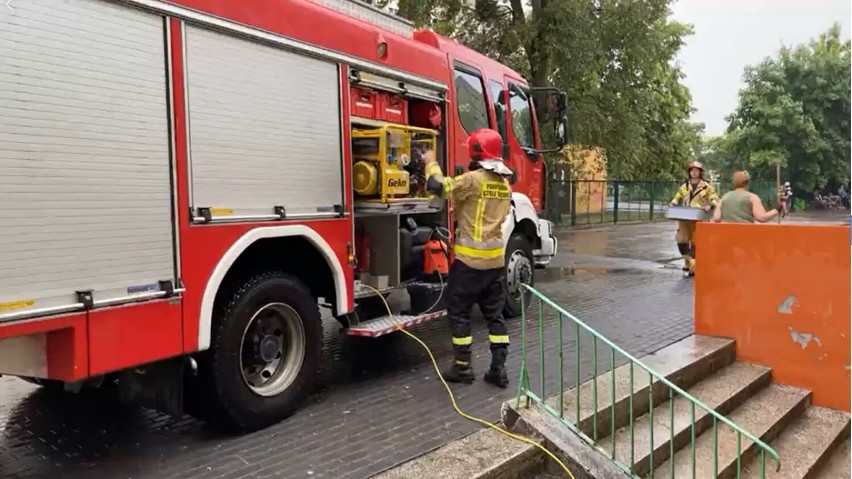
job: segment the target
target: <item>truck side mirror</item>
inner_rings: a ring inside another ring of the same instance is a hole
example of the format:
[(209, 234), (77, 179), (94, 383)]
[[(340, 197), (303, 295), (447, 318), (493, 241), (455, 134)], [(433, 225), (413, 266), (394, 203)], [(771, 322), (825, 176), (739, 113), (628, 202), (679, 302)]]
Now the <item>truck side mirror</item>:
[[(533, 103), (537, 111), (541, 113), (545, 113), (549, 116), (560, 116), (567, 111), (567, 94), (553, 87), (535, 87), (530, 89), (532, 96)], [(513, 92), (510, 88), (510, 94)]]
[(569, 141), (569, 135), (567, 114), (568, 106), (566, 93), (554, 87), (537, 87), (531, 89), (540, 126), (547, 124), (552, 124), (554, 128), (552, 135), (548, 134), (547, 142), (554, 147), (538, 150), (540, 153), (554, 153), (560, 151)]
[(550, 91), (547, 98), (548, 110), (552, 113), (562, 116), (567, 109), (567, 96), (565, 92), (559, 91)]
[(557, 144), (562, 147), (563, 147), (569, 144), (568, 137), (568, 120), (567, 115), (563, 115), (557, 118), (554, 125), (555, 129), (554, 136), (557, 141)]

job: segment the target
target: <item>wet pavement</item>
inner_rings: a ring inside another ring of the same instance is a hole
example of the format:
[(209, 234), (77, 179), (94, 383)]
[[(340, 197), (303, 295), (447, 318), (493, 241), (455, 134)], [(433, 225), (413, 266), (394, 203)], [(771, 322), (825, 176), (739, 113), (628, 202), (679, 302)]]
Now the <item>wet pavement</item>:
[[(262, 431), (238, 437), (220, 435), (193, 418), (176, 420), (149, 410), (119, 406), (107, 390), (77, 395), (55, 394), (13, 378), (0, 378), (0, 477), (11, 479), (36, 478), (166, 479), (309, 478), (365, 478), (472, 432), (477, 426), (455, 415), (425, 353), (414, 342), (400, 334), (374, 340), (341, 337), (335, 323), (327, 321), (319, 392), (291, 419)], [(558, 231), (560, 252), (549, 269), (536, 271), (537, 288), (634, 355), (649, 353), (692, 334), (692, 285), (670, 263), (677, 256), (672, 223)], [(491, 421), (499, 418), (501, 402), (513, 397), (520, 362), (519, 319), (509, 320), (512, 342), (509, 365), (513, 386), (501, 391), (479, 381), (473, 385), (454, 387), (460, 408)], [(431, 347), (441, 364), (450, 360), (449, 330), (444, 320), (412, 329)], [(488, 362), (487, 332), (482, 321), (475, 321), (474, 366), (482, 373)], [(587, 338), (582, 343), (581, 381), (593, 376)], [(556, 324), (554, 314), (544, 313), (544, 338), (555, 338)], [(547, 339), (544, 354), (548, 361), (557, 356), (555, 342)], [(546, 379), (546, 386), (552, 390), (557, 383), (554, 366)], [(563, 346), (568, 359), (577, 346), (571, 340)], [(607, 355), (600, 354), (601, 367), (609, 367)], [(528, 345), (538, 334), (528, 334)], [(527, 328), (536, 327), (531, 318)]]

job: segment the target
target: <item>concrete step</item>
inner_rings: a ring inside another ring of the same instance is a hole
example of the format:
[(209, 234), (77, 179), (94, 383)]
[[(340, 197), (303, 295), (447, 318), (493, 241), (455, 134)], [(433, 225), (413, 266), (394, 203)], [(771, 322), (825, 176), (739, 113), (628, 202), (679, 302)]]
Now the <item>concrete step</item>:
[[(653, 409), (653, 457), (651, 453), (651, 415), (645, 414), (635, 420), (633, 426), (633, 472), (641, 477), (650, 471), (652, 457), (654, 465), (659, 465), (671, 456), (671, 445), (676, 452), (690, 443), (692, 436), (692, 413), (691, 402), (680, 396), (675, 396), (673, 403), (673, 430), (671, 427), (670, 402), (667, 398)], [(771, 370), (765, 367), (746, 363), (736, 362), (687, 389), (690, 394), (714, 410), (724, 415), (727, 414), (761, 389), (767, 387), (771, 381)], [(615, 439), (615, 458), (625, 466), (629, 466), (631, 461), (631, 441), (629, 425), (616, 430)], [(697, 437), (712, 424), (711, 414), (698, 406), (694, 409), (695, 429), (694, 433)], [(614, 439), (609, 436), (597, 442), (600, 447), (611, 454)]]
[(849, 479), (852, 474), (850, 471), (850, 460), (852, 460), (850, 453), (850, 440), (847, 435), (846, 440), (839, 444), (828, 458), (825, 464), (818, 472), (817, 477), (820, 479)]
[[(802, 389), (773, 384), (759, 392), (727, 416), (728, 419), (764, 442), (772, 440), (792, 421), (803, 413), (809, 404), (811, 392)], [(737, 476), (737, 434), (725, 424), (719, 423), (717, 428), (718, 436), (718, 472), (717, 479), (729, 479)], [(676, 479), (692, 477), (691, 447), (685, 447), (676, 453), (674, 458), (668, 460), (655, 469), (653, 475), (654, 479)], [(695, 479), (713, 479), (713, 432), (711, 427), (696, 440), (695, 455)], [(741, 442), (742, 465), (747, 464), (759, 451), (756, 445), (743, 436)], [(774, 469), (774, 461), (767, 459), (767, 465)], [(671, 461), (674, 461), (674, 477), (671, 473)]]
[[(734, 362), (735, 354), (734, 341), (728, 339), (693, 335), (639, 359), (670, 381), (684, 389)], [(566, 390), (563, 397), (563, 408), (565, 419), (577, 425), (580, 430), (590, 437), (597, 439), (607, 434), (611, 429), (611, 419), (613, 415), (612, 386), (613, 376), (612, 372), (606, 372), (581, 384), (579, 388)], [(630, 415), (631, 365), (626, 364), (615, 369), (615, 423), (617, 429), (629, 423)], [(649, 393), (651, 380), (647, 372), (635, 365), (632, 367), (633, 417), (641, 416), (648, 408), (650, 400)], [(655, 404), (668, 399), (668, 387), (654, 379), (652, 390)], [(558, 406), (558, 394), (547, 399), (547, 403), (558, 411)], [(594, 390), (597, 385), (597, 405), (594, 401)], [(594, 438), (594, 425), (596, 421), (598, 437)], [(576, 410), (579, 402), (579, 418)], [(601, 347), (598, 354), (604, 354)]]
[(370, 479), (402, 479), (419, 478), (442, 479), (512, 479), (531, 476), (544, 469), (544, 462), (547, 457), (534, 446), (510, 438), (490, 428), (485, 428), (461, 439), (449, 443), (431, 452), (404, 463), (375, 476)]
[[(780, 455), (782, 462), (781, 470), (776, 472), (773, 462), (767, 460), (766, 479), (806, 479), (822, 477), (818, 470), (827, 461), (838, 444), (850, 436), (850, 417), (844, 412), (818, 407), (810, 407), (781, 432), (779, 436), (769, 444)], [(746, 467), (743, 479), (760, 479), (760, 465), (757, 456)], [(845, 477), (850, 478), (848, 466)]]

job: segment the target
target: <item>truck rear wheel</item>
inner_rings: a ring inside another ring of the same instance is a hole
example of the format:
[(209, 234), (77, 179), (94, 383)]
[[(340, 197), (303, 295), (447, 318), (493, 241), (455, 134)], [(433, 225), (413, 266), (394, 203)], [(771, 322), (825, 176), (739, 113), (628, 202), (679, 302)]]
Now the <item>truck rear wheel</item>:
[(534, 258), (532, 252), (532, 246), (529, 240), (521, 233), (513, 233), (508, 242), (506, 248), (504, 287), (506, 299), (503, 313), (506, 318), (521, 316), (523, 305), (529, 306), (532, 298), (532, 293), (521, 287), (520, 283), (534, 285)]
[(211, 348), (200, 370), (206, 373), (204, 379), (218, 406), (210, 419), (236, 429), (249, 431), (263, 428), (283, 420), (294, 413), (312, 389), (314, 376), (319, 364), (321, 348), (321, 320), (317, 304), (305, 285), (296, 278), (281, 272), (270, 272), (254, 276), (243, 282), (221, 302), (211, 340)]

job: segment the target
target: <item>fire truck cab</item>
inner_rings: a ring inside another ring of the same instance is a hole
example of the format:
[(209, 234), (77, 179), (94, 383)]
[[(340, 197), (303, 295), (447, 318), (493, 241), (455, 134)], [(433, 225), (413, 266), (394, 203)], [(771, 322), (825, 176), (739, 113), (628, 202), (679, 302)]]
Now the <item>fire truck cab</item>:
[[(536, 103), (554, 115), (556, 150), (566, 143), (565, 94), (551, 89), (533, 89), (512, 70), (432, 31), (415, 31), (410, 23), (355, 0), (255, 0), (249, 8), (240, 0), (29, 0), (0, 9), (0, 203), (0, 373), (67, 390), (106, 383), (115, 384), (123, 400), (179, 414), (186, 411), (244, 430), (259, 429), (290, 416), (311, 390), (322, 347), (322, 306), (351, 336), (376, 337), (444, 316), (442, 294), (452, 251), (453, 204), (426, 193), (422, 157), (432, 151), (447, 174), (464, 173), (468, 160), (464, 144), (470, 130), (492, 127), (505, 138), (504, 159), (513, 172), (512, 211), (505, 223), (507, 315), (521, 313), (520, 282), (533, 282), (533, 267), (546, 265), (557, 251), (551, 223), (538, 217), (544, 206), (544, 169)], [(392, 317), (369, 312), (368, 303), (396, 291), (406, 291), (411, 302)]]

